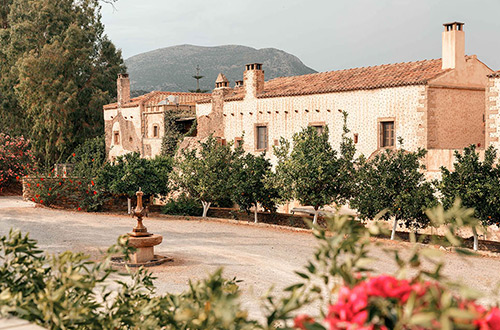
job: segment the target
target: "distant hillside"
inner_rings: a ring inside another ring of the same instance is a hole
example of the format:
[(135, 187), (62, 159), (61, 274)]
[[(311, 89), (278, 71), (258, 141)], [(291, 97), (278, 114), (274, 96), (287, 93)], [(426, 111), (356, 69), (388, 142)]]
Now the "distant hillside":
[(185, 92), (196, 88), (196, 80), (192, 77), (196, 72), (196, 65), (200, 66), (200, 75), (205, 76), (200, 81), (200, 89), (212, 90), (217, 76), (222, 71), (230, 81), (230, 86), (233, 87), (236, 80), (243, 80), (244, 65), (250, 63), (263, 63), (263, 68), (265, 72), (265, 79), (269, 80), (276, 77), (308, 74), (316, 71), (306, 66), (295, 56), (274, 48), (256, 49), (244, 46), (234, 45), (211, 47), (205, 47), (189, 45), (179, 45), (155, 50), (130, 57), (125, 61), (131, 81), (131, 89), (151, 91), (155, 90), (168, 91), (178, 91)]

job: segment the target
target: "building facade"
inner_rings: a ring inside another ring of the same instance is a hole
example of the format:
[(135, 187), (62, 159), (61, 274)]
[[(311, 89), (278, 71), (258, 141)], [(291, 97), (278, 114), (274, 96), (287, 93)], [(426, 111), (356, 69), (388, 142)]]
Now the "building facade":
[(162, 92), (156, 91), (134, 98), (130, 99), (130, 82), (128, 74), (119, 74), (117, 81), (117, 102), (105, 105), (103, 109), (104, 113), (106, 150), (109, 159), (113, 160), (118, 156), (131, 152), (139, 152), (142, 157), (153, 157), (161, 153), (161, 146), (164, 133), (164, 111), (176, 112), (179, 116), (178, 123), (182, 131), (188, 131), (196, 118), (195, 102), (200, 99), (205, 98), (210, 94), (196, 93)]
[[(442, 59), (436, 59), (327, 72), (291, 77), (284, 77), (265, 81), (262, 65), (258, 63), (246, 65), (242, 81), (231, 88), (223, 75), (219, 75), (211, 97), (197, 102), (196, 111), (198, 126), (198, 140), (211, 135), (241, 143), (247, 152), (258, 153), (265, 151), (274, 163), (272, 146), (277, 145), (280, 138), (291, 139), (293, 134), (308, 126), (315, 126), (320, 130), (327, 126), (330, 133), (330, 140), (333, 146), (340, 146), (343, 121), (341, 111), (348, 112), (348, 126), (358, 151), (368, 157), (385, 148), (399, 148), (398, 138), (402, 137), (405, 149), (415, 150), (419, 147), (429, 149), (426, 161), (429, 173), (438, 172), (441, 165), (450, 166), (453, 161), (453, 151), (474, 144), (481, 148), (487, 143), (497, 141), (500, 136), (486, 111), (486, 107), (491, 106), (489, 111), (498, 112), (498, 105), (492, 106), (492, 101), (487, 99), (487, 91), (498, 98), (498, 76), (474, 55), (465, 56), (464, 23), (455, 22), (444, 24), (442, 36)], [(494, 128), (486, 127), (485, 121)]]

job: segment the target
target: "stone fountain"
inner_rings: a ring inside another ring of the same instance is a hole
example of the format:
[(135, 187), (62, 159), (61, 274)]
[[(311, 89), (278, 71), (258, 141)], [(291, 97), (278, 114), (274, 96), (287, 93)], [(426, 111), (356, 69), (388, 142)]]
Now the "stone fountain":
[(147, 216), (147, 208), (143, 206), (143, 199), (142, 201), (143, 193), (140, 187), (138, 192), (136, 192), (137, 200), (136, 208), (132, 212), (132, 217), (137, 217), (137, 224), (128, 235), (129, 237), (129, 245), (137, 249), (131, 256), (130, 260), (126, 265), (133, 266), (151, 266), (158, 265), (166, 261), (171, 261), (171, 258), (161, 256), (154, 254), (154, 247), (162, 242), (163, 238), (161, 235), (149, 233), (143, 223), (143, 217)]

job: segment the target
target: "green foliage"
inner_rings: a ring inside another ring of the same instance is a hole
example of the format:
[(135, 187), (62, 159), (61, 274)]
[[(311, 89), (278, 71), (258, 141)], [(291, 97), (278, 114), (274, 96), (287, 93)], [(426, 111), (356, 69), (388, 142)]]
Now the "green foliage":
[(251, 207), (256, 207), (259, 203), (266, 211), (275, 212), (276, 206), (275, 202), (278, 197), (278, 189), (273, 185), (271, 180), (272, 174), (271, 170), (272, 166), (268, 158), (266, 158), (264, 153), (258, 156), (248, 153), (236, 161), (235, 170), (231, 177), (233, 181), (232, 199), (237, 203), (242, 210), (249, 212)]
[(442, 180), (439, 186), (442, 196), (442, 201), (445, 208), (448, 208), (452, 206), (456, 198), (460, 198), (464, 206), (475, 209), (474, 216), (481, 220), (484, 225), (500, 224), (500, 170), (495, 162), (496, 156), (496, 151), (492, 146), (485, 150), (484, 161), (480, 161), (479, 155), (475, 150), (475, 146), (472, 145), (464, 149), (463, 154), (455, 152), (454, 172), (443, 167), (441, 168), (442, 176)]
[(181, 294), (154, 295), (153, 276), (142, 268), (135, 272), (130, 272), (112, 280), (109, 275), (117, 273), (110, 265), (110, 254), (119, 252), (127, 256), (131, 251), (127, 244), (127, 236), (120, 237), (117, 244), (109, 249), (103, 262), (94, 262), (81, 253), (65, 252), (58, 255), (45, 256), (36, 246), (36, 242), (18, 232), (10, 232), (9, 236), (0, 237), (0, 315), (15, 315), (50, 329), (158, 329), (162, 327), (168, 329), (256, 329), (256, 322), (247, 320), (247, 313), (240, 306), (238, 300), (240, 293), (235, 281), (224, 279), (219, 270), (203, 281), (189, 283), (189, 289)]
[(202, 213), (202, 209), (199, 205), (199, 201), (192, 198), (183, 193), (176, 198), (170, 198), (167, 202), (162, 208), (162, 213), (172, 215), (194, 216), (198, 216)]
[(425, 227), (428, 223), (428, 219), (425, 214), (426, 209), (435, 206), (437, 202), (434, 196), (434, 187), (425, 179), (420, 162), (427, 152), (421, 148), (415, 152), (409, 152), (403, 149), (393, 150), (388, 149), (377, 155), (371, 160), (361, 159), (358, 170), (358, 188), (350, 203), (353, 208), (357, 209), (362, 219), (374, 219), (381, 211), (387, 210), (380, 218), (385, 219), (393, 217), (398, 221), (402, 220), (405, 226), (411, 228)]
[[(399, 246), (385, 246), (373, 240), (373, 236), (385, 231), (384, 227), (377, 221), (367, 228), (349, 216), (337, 215), (327, 221), (327, 228), (313, 227), (313, 233), (318, 243), (313, 255), (302, 270), (296, 272), (300, 280), (276, 295), (269, 293), (263, 297), (264, 325), (252, 320), (239, 303), (240, 293), (236, 279), (224, 279), (220, 270), (200, 282), (191, 282), (184, 293), (159, 295), (155, 294), (152, 274), (143, 269), (118, 276), (109, 276), (116, 273), (109, 264), (111, 254), (122, 253), (126, 257), (134, 250), (127, 245), (127, 236), (120, 237), (117, 245), (111, 247), (101, 263), (92, 261), (82, 254), (67, 251), (57, 255), (44, 255), (31, 238), (12, 231), (0, 240), (0, 315), (13, 315), (36, 323), (49, 329), (274, 329), (292, 329), (292, 321), (301, 308), (308, 305), (321, 307), (306, 329), (326, 329), (318, 320), (331, 317), (331, 305), (345, 303), (338, 300), (339, 289), (349, 290), (370, 280), (373, 271), (370, 267), (373, 251), (392, 257), (396, 271), (384, 277), (395, 280), (410, 277), (406, 283), (419, 292), (410, 294), (404, 304), (396, 306), (392, 297), (369, 298), (368, 305), (358, 305), (353, 314), (365, 309), (367, 322), (393, 329), (468, 329), (484, 316), (473, 300), (479, 297), (478, 293), (443, 276), (446, 255), (441, 251), (416, 244), (402, 253)], [(473, 222), (473, 211), (455, 203), (452, 209), (445, 211), (441, 206), (426, 211), (434, 225)], [(471, 254), (460, 248), (460, 242), (451, 229), (445, 236), (461, 255)], [(398, 288), (388, 284), (378, 289), (397, 294)], [(357, 291), (360, 295), (348, 297), (362, 302), (366, 291)], [(417, 243), (413, 234), (412, 242)]]
[(173, 180), (175, 185), (190, 196), (202, 202), (204, 210), (203, 215), (205, 217), (210, 205), (216, 201), (224, 199), (231, 194), (233, 188), (230, 178), (235, 168), (237, 159), (241, 156), (242, 152), (241, 148), (232, 149), (232, 143), (224, 144), (219, 143), (215, 137), (211, 136), (204, 142), (199, 142), (199, 149), (195, 148), (190, 150), (185, 149), (181, 150), (180, 156), (175, 161), (173, 176)]
[(167, 156), (174, 157), (177, 150), (178, 145), (182, 137), (182, 134), (176, 122), (179, 117), (179, 114), (171, 110), (164, 110), (164, 133), (162, 141), (161, 150), (161, 155)]
[(9, 7), (8, 26), (0, 31), (0, 90), (2, 94), (0, 122), (0, 127), (8, 127), (11, 133), (27, 135), (32, 142), (34, 154), (45, 168), (66, 158), (74, 148), (88, 138), (102, 134), (103, 127), (102, 106), (111, 101), (116, 92), (116, 75), (124, 69), (121, 54), (107, 38), (104, 34), (104, 28), (100, 21), (100, 6), (97, 0), (72, 1), (68, 0), (40, 1), (13, 0)]
[(97, 177), (102, 169), (106, 160), (105, 142), (103, 136), (88, 139), (83, 143), (77, 147), (69, 157), (67, 161), (73, 165), (72, 175), (77, 177), (88, 178), (92, 179)]
[(12, 137), (6, 134), (0, 133), (0, 190), (26, 175), (34, 169), (34, 159), (31, 152), (29, 142), (22, 137)]
[(282, 189), (282, 195), (285, 200), (292, 198), (297, 200), (303, 205), (312, 205), (316, 211), (321, 207), (334, 203), (342, 206), (351, 196), (353, 191), (354, 173), (353, 159), (355, 152), (354, 143), (347, 136), (348, 130), (346, 126), (347, 115), (344, 111), (344, 129), (340, 151), (340, 156), (332, 147), (329, 141), (328, 128), (320, 135), (314, 127), (308, 127), (293, 135), (293, 149), (291, 150), (290, 143), (282, 138), (279, 147), (274, 147), (274, 152), (278, 159), (278, 164), (276, 170), (276, 185)]
[(169, 194), (168, 182), (170, 173), (172, 169), (172, 163), (170, 158), (159, 156), (152, 159), (141, 158), (139, 153), (135, 152), (117, 157), (114, 163), (106, 163), (103, 169), (98, 176), (96, 183), (110, 193), (117, 195), (124, 195), (133, 198), (140, 187), (146, 196), (163, 196)]

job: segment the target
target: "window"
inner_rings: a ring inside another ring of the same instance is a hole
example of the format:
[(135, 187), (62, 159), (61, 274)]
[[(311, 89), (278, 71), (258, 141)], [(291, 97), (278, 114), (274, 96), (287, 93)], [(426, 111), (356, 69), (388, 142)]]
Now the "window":
[(313, 125), (313, 126), (316, 130), (319, 135), (320, 135), (324, 133), (324, 129), (325, 130), (323, 125)]
[(153, 136), (154, 138), (158, 138), (159, 136), (159, 127), (156, 123), (154, 126), (153, 124)]
[(234, 147), (237, 148), (241, 146), (242, 148), (243, 144), (242, 146), (243, 142), (243, 139), (240, 137), (235, 137), (234, 142)]
[(314, 127), (319, 135), (323, 134), (325, 131), (325, 122), (315, 122), (313, 123), (309, 123), (309, 126)]
[(384, 122), (380, 122), (380, 147), (384, 148), (389, 147), (394, 147), (395, 143), (394, 142), (394, 121), (382, 121)]
[(354, 133), (354, 143), (357, 144), (358, 142), (358, 133)]
[(119, 132), (114, 132), (114, 144), (119, 144)]
[(256, 150), (267, 150), (268, 148), (268, 127), (263, 125), (259, 125), (257, 126), (256, 127)]

